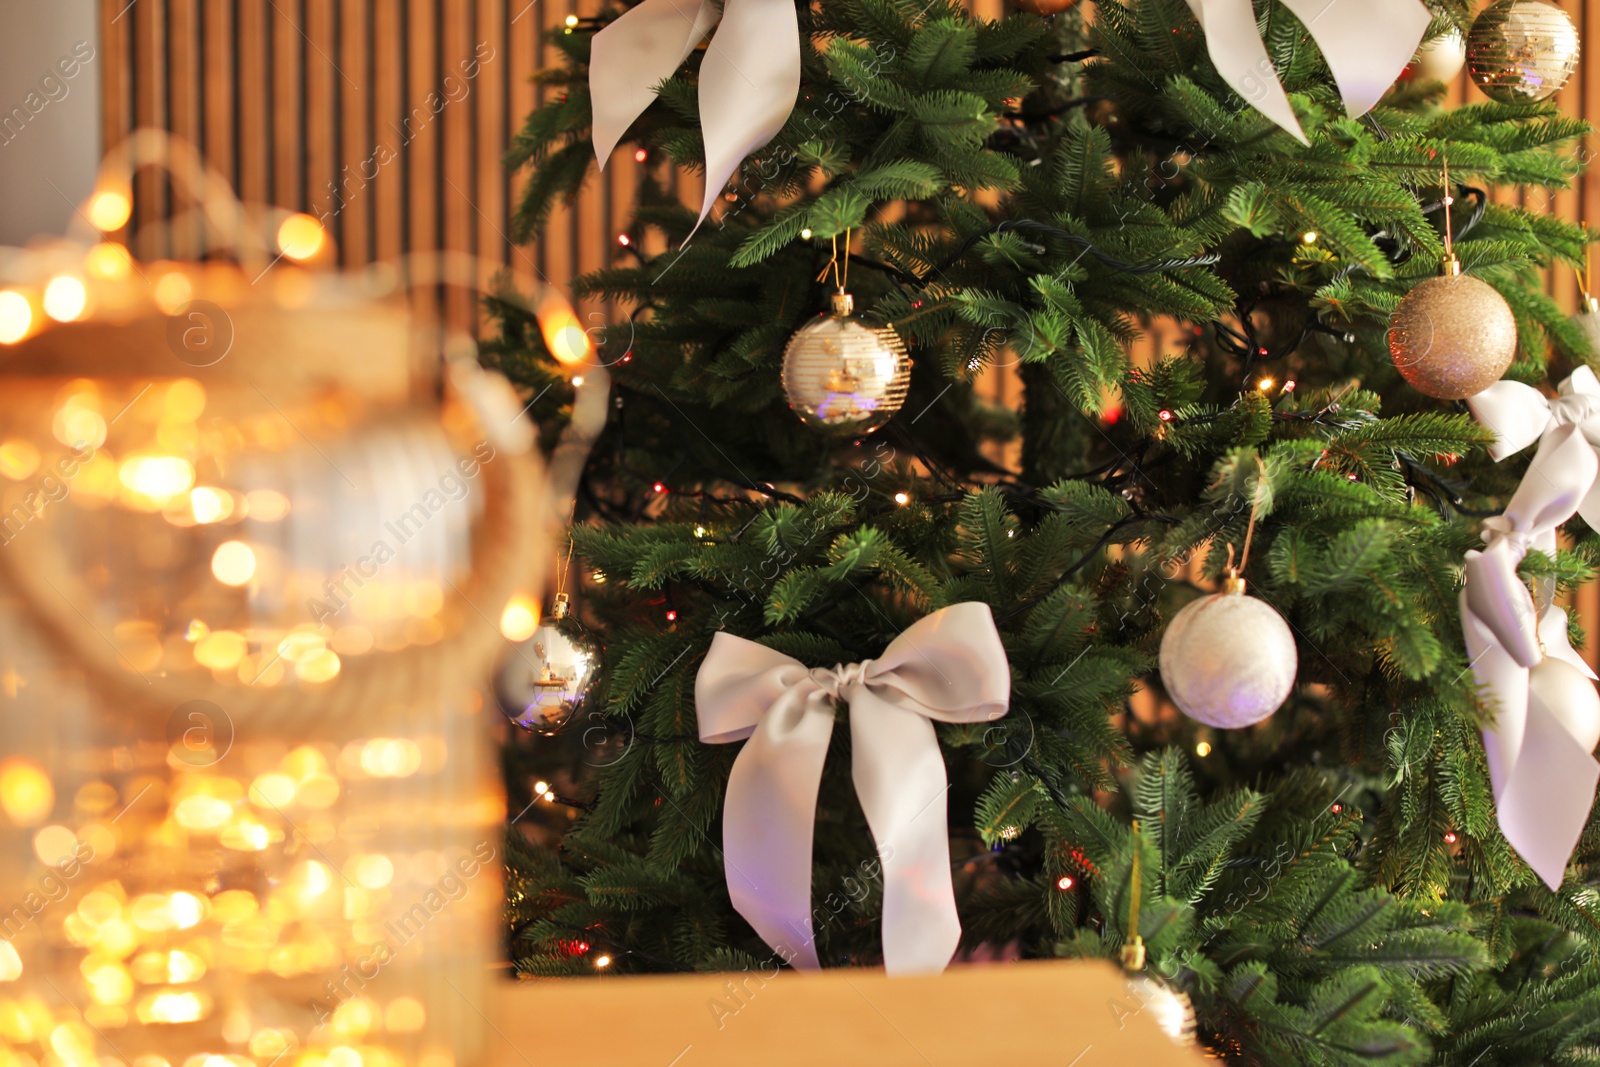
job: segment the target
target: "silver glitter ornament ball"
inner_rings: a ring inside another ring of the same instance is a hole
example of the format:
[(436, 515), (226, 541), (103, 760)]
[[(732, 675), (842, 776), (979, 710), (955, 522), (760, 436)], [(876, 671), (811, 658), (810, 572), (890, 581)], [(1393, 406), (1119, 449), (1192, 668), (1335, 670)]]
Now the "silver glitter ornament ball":
[(1187, 716), (1205, 725), (1225, 729), (1246, 727), (1266, 719), (1285, 702), (1296, 680), (1298, 662), (1294, 636), (1284, 619), (1268, 604), (1244, 593), (1244, 581), (1230, 578), (1224, 592), (1202, 597), (1185, 606), (1168, 624), (1159, 650), (1160, 677), (1170, 697)]
[(848, 293), (834, 293), (832, 313), (805, 325), (792, 336), (785, 350), (782, 374), (783, 390), (792, 409), (809, 425), (843, 435), (868, 433), (881, 427), (902, 407), (909, 387), (911, 362), (903, 341), (891, 326), (873, 327), (852, 316), (853, 302)]
[(1516, 356), (1517, 330), (1513, 312), (1502, 296), (1490, 284), (1464, 274), (1448, 274), (1420, 282), (1402, 301), (1391, 318), (1388, 342), (1392, 358), (1401, 375), (1415, 388), (1432, 397), (1455, 400), (1471, 397), (1499, 381)]
[(1467, 37), (1467, 65), (1472, 79), (1485, 95), (1498, 102), (1527, 104), (1547, 100), (1558, 93), (1576, 69), (1580, 54), (1580, 39), (1576, 28), (1567, 12), (1548, 0), (1499, 0), (1483, 10), (1474, 22)]

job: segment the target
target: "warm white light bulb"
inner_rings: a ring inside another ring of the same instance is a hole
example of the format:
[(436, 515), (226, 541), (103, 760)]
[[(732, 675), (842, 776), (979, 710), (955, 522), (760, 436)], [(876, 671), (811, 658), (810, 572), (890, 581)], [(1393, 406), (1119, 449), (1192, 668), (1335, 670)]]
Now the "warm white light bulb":
[(81, 316), (87, 301), (87, 292), (82, 281), (72, 275), (59, 275), (51, 280), (45, 289), (42, 302), (45, 311), (52, 318), (61, 322), (69, 322)]

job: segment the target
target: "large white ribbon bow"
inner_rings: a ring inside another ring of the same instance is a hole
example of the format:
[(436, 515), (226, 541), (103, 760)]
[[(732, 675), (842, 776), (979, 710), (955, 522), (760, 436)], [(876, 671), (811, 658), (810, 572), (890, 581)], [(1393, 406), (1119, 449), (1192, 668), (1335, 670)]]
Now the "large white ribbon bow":
[(601, 168), (627, 129), (654, 99), (656, 86), (671, 76), (715, 26), (716, 30), (699, 69), (698, 100), (706, 160), (706, 185), (700, 217), (702, 222), (741, 160), (775, 136), (791, 114), (799, 91), (801, 71), (798, 18), (794, 0), (644, 0), (598, 32), (591, 45), (590, 70), (594, 145)]
[[(1349, 116), (1353, 118), (1370, 111), (1414, 56), (1432, 17), (1421, 0), (1282, 0), (1316, 40), (1338, 85)], [(1187, 0), (1205, 33), (1210, 56), (1224, 80), (1260, 112), (1304, 143), (1309, 143), (1282, 87), (1259, 32), (1252, 0)]]
[(764, 940), (796, 967), (818, 969), (811, 908), (813, 826), (824, 761), (833, 731), (836, 699), (849, 704), (853, 784), (878, 850), (883, 879), (882, 948), (888, 973), (938, 972), (947, 965), (959, 943), (960, 931), (951, 875), (946, 812), (947, 775), (932, 722), (985, 723), (1006, 714), (1010, 692), (1009, 665), (988, 605), (961, 602), (924, 617), (896, 638), (878, 659), (813, 671), (784, 654), (725, 632), (717, 634), (696, 679), (696, 703), (701, 740), (710, 744), (747, 740), (731, 770), (724, 804), (723, 839), (727, 883), (734, 906)]
[[(1489, 449), (1492, 459), (1501, 461), (1563, 426), (1575, 426), (1592, 446), (1600, 447), (1600, 380), (1591, 368), (1580, 367), (1558, 387), (1558, 395), (1553, 401), (1532, 386), (1503, 379), (1466, 401), (1477, 420), (1496, 434), (1497, 440)], [(1576, 510), (1591, 527), (1600, 529), (1600, 483), (1588, 490)]]
[(1507, 840), (1553, 890), (1561, 885), (1568, 860), (1584, 829), (1600, 777), (1600, 765), (1592, 756), (1593, 736), (1580, 740), (1569, 726), (1568, 709), (1557, 701), (1563, 692), (1558, 675), (1574, 667), (1589, 679), (1596, 677), (1568, 643), (1565, 612), (1546, 603), (1538, 607), (1516, 569), (1531, 548), (1554, 554), (1557, 527), (1571, 516), (1600, 471), (1600, 458), (1572, 424), (1546, 432), (1524, 479), (1503, 514), (1484, 522), (1485, 549), (1467, 552), (1461, 604), (1465, 643), (1477, 684), (1493, 706), (1497, 718), (1484, 737), (1499, 824)]

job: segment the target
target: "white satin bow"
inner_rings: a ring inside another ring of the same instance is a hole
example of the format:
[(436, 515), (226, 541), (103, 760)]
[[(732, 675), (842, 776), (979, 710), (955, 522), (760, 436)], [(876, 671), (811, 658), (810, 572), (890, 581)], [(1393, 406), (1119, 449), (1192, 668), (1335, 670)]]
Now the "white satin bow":
[(799, 968), (818, 969), (811, 908), (813, 824), (824, 762), (833, 730), (835, 699), (849, 703), (853, 783), (878, 849), (883, 875), (882, 945), (886, 969), (892, 974), (942, 971), (959, 945), (960, 929), (951, 877), (945, 795), (949, 784), (932, 722), (987, 722), (1005, 715), (1011, 690), (1008, 662), (987, 604), (961, 602), (924, 617), (894, 640), (879, 659), (814, 671), (782, 653), (725, 632), (717, 634), (696, 678), (696, 702), (700, 739), (708, 744), (747, 740), (731, 770), (724, 804), (723, 837), (727, 885), (735, 908), (770, 946)]
[(1530, 699), (1531, 672), (1547, 658), (1558, 659), (1596, 677), (1568, 643), (1565, 612), (1546, 603), (1541, 609), (1515, 572), (1530, 548), (1554, 553), (1557, 527), (1571, 517), (1600, 470), (1595, 450), (1570, 423), (1545, 433), (1532, 463), (1503, 515), (1485, 523), (1485, 550), (1467, 552), (1461, 606), (1465, 643), (1476, 682), (1496, 711), (1495, 724), (1483, 733), (1499, 821), (1506, 839), (1553, 890), (1561, 885), (1567, 862), (1583, 831), (1600, 777), (1600, 764), (1544, 701)]
[[(1496, 434), (1497, 439), (1488, 452), (1494, 460), (1501, 461), (1561, 426), (1575, 425), (1592, 446), (1600, 447), (1600, 379), (1589, 367), (1580, 367), (1558, 387), (1558, 395), (1553, 401), (1532, 386), (1503, 379), (1467, 401), (1476, 419)], [(1577, 511), (1592, 527), (1600, 528), (1600, 483), (1590, 488), (1578, 505)]]
[(717, 27), (699, 69), (698, 99), (706, 162), (706, 185), (700, 217), (702, 222), (742, 159), (776, 135), (791, 114), (799, 89), (801, 73), (798, 17), (792, 0), (652, 0), (644, 0), (599, 31), (592, 42), (589, 67), (593, 117), (593, 143), (602, 170), (620, 138), (654, 98), (656, 86), (671, 76), (704, 37)]
[[(1339, 88), (1350, 118), (1369, 112), (1412, 59), (1432, 17), (1420, 0), (1281, 0), (1305, 26), (1319, 46)], [(1252, 0), (1187, 0), (1206, 34), (1208, 50), (1219, 73), (1253, 107), (1304, 143), (1309, 143), (1278, 79), (1259, 32)]]

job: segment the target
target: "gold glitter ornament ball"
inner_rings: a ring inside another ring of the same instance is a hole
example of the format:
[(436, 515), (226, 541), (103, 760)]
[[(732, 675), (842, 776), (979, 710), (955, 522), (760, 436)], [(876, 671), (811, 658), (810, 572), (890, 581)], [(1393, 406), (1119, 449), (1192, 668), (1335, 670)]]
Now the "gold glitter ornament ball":
[(790, 406), (808, 425), (843, 435), (869, 433), (883, 426), (902, 407), (909, 387), (911, 362), (903, 341), (891, 326), (873, 327), (852, 316), (853, 298), (842, 292), (833, 295), (833, 312), (811, 322), (793, 334), (785, 350), (781, 380)]
[(1546, 0), (1498, 0), (1480, 13), (1470, 29), (1467, 41), (1467, 64), (1471, 77), (1485, 95), (1502, 103), (1533, 103), (1549, 99), (1561, 89), (1576, 68), (1580, 54), (1579, 35), (1570, 17), (1559, 6)]
[(1396, 368), (1415, 389), (1439, 399), (1466, 399), (1500, 380), (1517, 354), (1517, 325), (1510, 307), (1492, 286), (1469, 275), (1455, 274), (1427, 279), (1416, 286), (1403, 300), (1390, 320), (1389, 349)]

